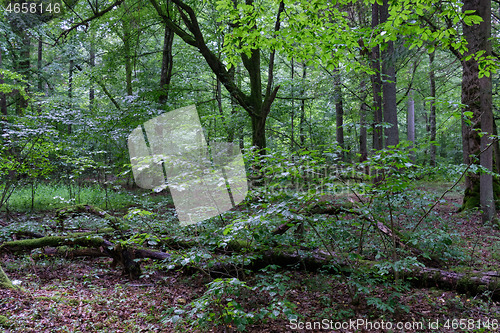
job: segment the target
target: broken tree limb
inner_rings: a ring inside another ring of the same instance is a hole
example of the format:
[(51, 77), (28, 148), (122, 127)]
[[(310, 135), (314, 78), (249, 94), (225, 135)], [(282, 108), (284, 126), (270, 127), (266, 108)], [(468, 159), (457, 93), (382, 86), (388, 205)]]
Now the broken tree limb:
[[(168, 258), (170, 254), (144, 249), (135, 249), (120, 243), (114, 244), (107, 240), (97, 235), (90, 233), (81, 233), (64, 236), (49, 236), (41, 238), (11, 241), (3, 243), (0, 247), (0, 253), (11, 252), (21, 252), (30, 251), (34, 249), (47, 247), (54, 248), (65, 246), (77, 246), (96, 249), (101, 252), (102, 256), (107, 256), (113, 258), (114, 266), (121, 265), (123, 269), (123, 274), (128, 276), (132, 279), (137, 279), (141, 276), (140, 263), (134, 259), (145, 258), (159, 259), (162, 260)], [(57, 251), (51, 251), (57, 253)]]
[[(43, 254), (51, 256), (62, 256), (71, 258), (76, 257), (109, 257), (109, 254), (106, 253), (97, 248), (82, 248), (69, 250), (66, 248), (60, 248), (44, 248)], [(140, 259), (146, 259), (146, 258), (158, 260), (164, 260), (170, 258), (170, 254), (164, 252), (154, 251), (147, 249), (129, 248), (129, 250), (133, 251), (135, 258)]]
[[(184, 266), (175, 264), (175, 269), (181, 269), (188, 273), (196, 271), (200, 271), (212, 277), (238, 276), (243, 268), (256, 271), (269, 265), (277, 265), (287, 269), (291, 268), (315, 272), (319, 270), (332, 273), (342, 272), (348, 276), (350, 272), (360, 269), (370, 270), (377, 274), (372, 268), (381, 262), (369, 260), (355, 260), (354, 264), (344, 261), (345, 256), (332, 254), (319, 250), (310, 250), (297, 252), (298, 249), (278, 247), (268, 250), (260, 251), (252, 245), (245, 246), (244, 242), (239, 243), (234, 241), (215, 252), (226, 254), (244, 253), (248, 255), (248, 259), (243, 266), (225, 261), (210, 264), (207, 262), (196, 264), (191, 263)], [(417, 287), (436, 287), (446, 290), (451, 290), (472, 295), (480, 295), (486, 292), (495, 300), (500, 300), (500, 271), (490, 271), (486, 272), (476, 271), (465, 273), (457, 273), (437, 268), (415, 267), (414, 270), (398, 272), (413, 285)], [(189, 244), (197, 247), (201, 244), (194, 241), (179, 240), (181, 246), (175, 246), (176, 239), (172, 237), (169, 241), (171, 247), (184, 248)], [(388, 272), (389, 276), (394, 275), (394, 272)]]
[(491, 298), (495, 300), (500, 300), (500, 271), (491, 271), (483, 272), (474, 270), (466, 273), (460, 273), (433, 268), (421, 268), (411, 273), (413, 284), (422, 287), (438, 287), (442, 289), (452, 290), (471, 295), (490, 294)]
[(92, 235), (92, 233), (78, 233), (65, 236), (48, 236), (40, 238), (19, 240), (4, 242), (0, 247), (0, 253), (11, 252), (24, 252), (43, 247), (57, 247), (67, 245), (72, 246), (76, 245), (88, 247), (113, 246), (110, 242), (98, 236)]
[[(243, 266), (225, 262), (210, 265), (203, 263), (195, 265), (183, 266), (177, 265), (176, 268), (191, 271), (200, 271), (214, 278), (217, 277), (238, 276), (243, 268), (255, 271), (273, 265), (281, 266), (286, 269), (290, 268), (315, 272), (318, 271), (349, 275), (354, 271), (359, 269), (374, 272), (371, 274), (378, 274), (373, 268), (379, 262), (367, 260), (357, 260), (354, 265), (344, 262), (340, 258), (334, 257), (322, 251), (308, 254), (275, 249), (261, 252), (260, 254), (249, 253), (251, 259)], [(416, 267), (410, 271), (399, 272), (398, 276), (402, 276), (416, 287), (437, 287), (444, 290), (450, 290), (469, 295), (486, 295), (496, 301), (500, 301), (500, 271), (490, 271), (486, 272), (474, 271), (467, 273), (457, 273), (436, 268)], [(387, 272), (387, 276), (395, 276), (395, 271)]]

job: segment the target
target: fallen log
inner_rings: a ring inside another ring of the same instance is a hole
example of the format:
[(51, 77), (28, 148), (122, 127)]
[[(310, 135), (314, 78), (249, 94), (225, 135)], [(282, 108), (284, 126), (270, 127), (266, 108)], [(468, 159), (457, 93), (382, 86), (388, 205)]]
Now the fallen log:
[(464, 273), (460, 273), (433, 268), (426, 268), (424, 267), (411, 273), (413, 284), (420, 287), (437, 287), (441, 289), (453, 290), (470, 295), (479, 295), (485, 293), (489, 293), (494, 300), (500, 300), (500, 271), (490, 271), (484, 272), (475, 270)]
[[(40, 248), (55, 248), (63, 246), (76, 246), (95, 249), (105, 256), (113, 258), (113, 267), (118, 265), (122, 266), (122, 273), (132, 279), (138, 279), (141, 274), (140, 263), (134, 259), (149, 258), (163, 260), (169, 258), (169, 254), (147, 249), (136, 249), (120, 244), (115, 244), (97, 235), (90, 233), (80, 233), (64, 236), (49, 236), (41, 238), (11, 241), (3, 243), (0, 247), (0, 253), (11, 252), (25, 252)], [(97, 252), (86, 252), (82, 250), (82, 252), (73, 254), (94, 254)], [(54, 251), (49, 251), (49, 253), (56, 254), (58, 250)]]
[[(189, 264), (189, 266), (176, 265), (175, 269), (184, 269), (189, 273), (193, 271), (200, 271), (214, 278), (241, 275), (243, 269), (255, 271), (271, 265), (277, 265), (287, 269), (291, 268), (315, 272), (319, 271), (347, 275), (356, 270), (372, 270), (373, 274), (378, 274), (372, 267), (381, 262), (369, 260), (356, 260), (353, 264), (348, 262), (340, 255), (328, 253), (320, 250), (297, 253), (297, 249), (278, 247), (271, 250), (259, 251), (239, 244), (235, 246), (232, 244), (224, 249), (224, 253), (233, 253), (245, 252), (250, 260), (244, 265), (237, 265), (233, 263), (218, 263), (214, 264), (202, 263), (198, 265)], [(436, 287), (446, 290), (452, 290), (471, 295), (480, 295), (487, 292), (493, 300), (500, 301), (500, 271), (490, 271), (486, 272), (476, 271), (464, 273), (453, 272), (437, 268), (416, 267), (412, 270), (398, 272), (398, 276), (409, 281), (414, 287)], [(387, 274), (394, 276), (396, 272), (392, 271)], [(170, 239), (171, 243), (175, 239)]]
[[(296, 249), (279, 247), (272, 249), (261, 251), (249, 245), (245, 246), (244, 242), (234, 242), (219, 250), (225, 254), (245, 252), (249, 259), (244, 265), (220, 262), (215, 264), (206, 262), (195, 265), (191, 263), (187, 266), (178, 265), (175, 267), (187, 271), (202, 271), (213, 277), (230, 276), (235, 276), (243, 269), (255, 271), (270, 265), (277, 265), (289, 269), (291, 268), (310, 271), (323, 271), (348, 275), (354, 270), (363, 267), (368, 270), (375, 265), (377, 261), (359, 260), (355, 261), (355, 265), (349, 264), (340, 256), (333, 255), (322, 251), (303, 251), (299, 254)], [(146, 249), (136, 249), (114, 244), (103, 238), (95, 235), (73, 236), (51, 236), (35, 239), (6, 242), (0, 245), (0, 252), (20, 252), (45, 247), (76, 246), (83, 246), (87, 249), (78, 249), (68, 253), (76, 255), (107, 256), (113, 258), (114, 262), (123, 266), (123, 273), (133, 279), (140, 277), (140, 264), (133, 259), (148, 258), (163, 260), (171, 258), (170, 254)], [(443, 289), (454, 290), (472, 295), (477, 295), (488, 292), (493, 300), (500, 300), (500, 272), (490, 271), (486, 272), (474, 271), (466, 273), (457, 273), (436, 268), (418, 267), (411, 271), (399, 272), (402, 277), (408, 279), (416, 287), (437, 287)], [(169, 238), (168, 242), (171, 247), (176, 247), (176, 241), (179, 241), (178, 248), (202, 245), (192, 240)]]

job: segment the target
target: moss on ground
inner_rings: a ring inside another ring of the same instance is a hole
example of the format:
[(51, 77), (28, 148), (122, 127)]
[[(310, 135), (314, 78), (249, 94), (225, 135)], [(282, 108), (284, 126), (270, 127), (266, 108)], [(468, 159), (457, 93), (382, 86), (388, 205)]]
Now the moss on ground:
[(4, 328), (8, 328), (12, 325), (10, 320), (5, 316), (4, 315), (0, 315), (0, 327)]

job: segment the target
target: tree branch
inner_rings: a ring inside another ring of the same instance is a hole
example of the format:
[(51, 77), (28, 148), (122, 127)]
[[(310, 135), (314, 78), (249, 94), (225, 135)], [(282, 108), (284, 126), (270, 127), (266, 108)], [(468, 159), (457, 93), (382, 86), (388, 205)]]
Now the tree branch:
[[(273, 49), (270, 55), (269, 65), (268, 72), (268, 80), (266, 90), (266, 99), (270, 96), (273, 82), (273, 78), (274, 66), (276, 49)], [(281, 14), (284, 10), (284, 2), (280, 0), (280, 3), (277, 15), (275, 26), (275, 35), (276, 37), (276, 33), (280, 30), (281, 20), (280, 18)]]
[(190, 6), (179, 0), (172, 0), (179, 12), (183, 21), (190, 33), (187, 32), (173, 22), (171, 18), (162, 11), (157, 0), (149, 0), (166, 25), (178, 36), (185, 42), (190, 45), (196, 47), (204, 58), (211, 69), (235, 100), (251, 115), (255, 115), (249, 105), (247, 96), (238, 88), (226, 67), (222, 62), (207, 46), (200, 28), (195, 12)]
[(111, 5), (102, 11), (97, 13), (93, 16), (82, 21), (74, 25), (70, 28), (62, 32), (55, 42), (52, 46), (53, 46), (57, 45), (60, 39), (65, 37), (72, 31), (83, 25), (88, 26), (88, 23), (95, 19), (100, 17), (110, 11), (114, 8), (120, 5), (124, 0), (117, 0)]

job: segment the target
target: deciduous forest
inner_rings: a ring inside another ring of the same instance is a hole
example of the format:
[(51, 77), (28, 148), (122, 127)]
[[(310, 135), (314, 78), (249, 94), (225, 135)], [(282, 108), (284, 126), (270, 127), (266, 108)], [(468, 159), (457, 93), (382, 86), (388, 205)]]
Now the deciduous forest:
[[(500, 0), (2, 0), (0, 11), (0, 331), (10, 332), (497, 332), (500, 324), (500, 147), (496, 120), (500, 120)], [(162, 154), (163, 145), (181, 157), (189, 151), (181, 143), (190, 138), (200, 144), (199, 161), (209, 166), (187, 182), (188, 164)], [(186, 123), (169, 122), (180, 110), (196, 110)], [(181, 208), (187, 201), (200, 218), (194, 219)], [(241, 169), (239, 182), (235, 182), (235, 162)], [(172, 172), (185, 180), (177, 184)], [(159, 129), (158, 118), (167, 126)]]

